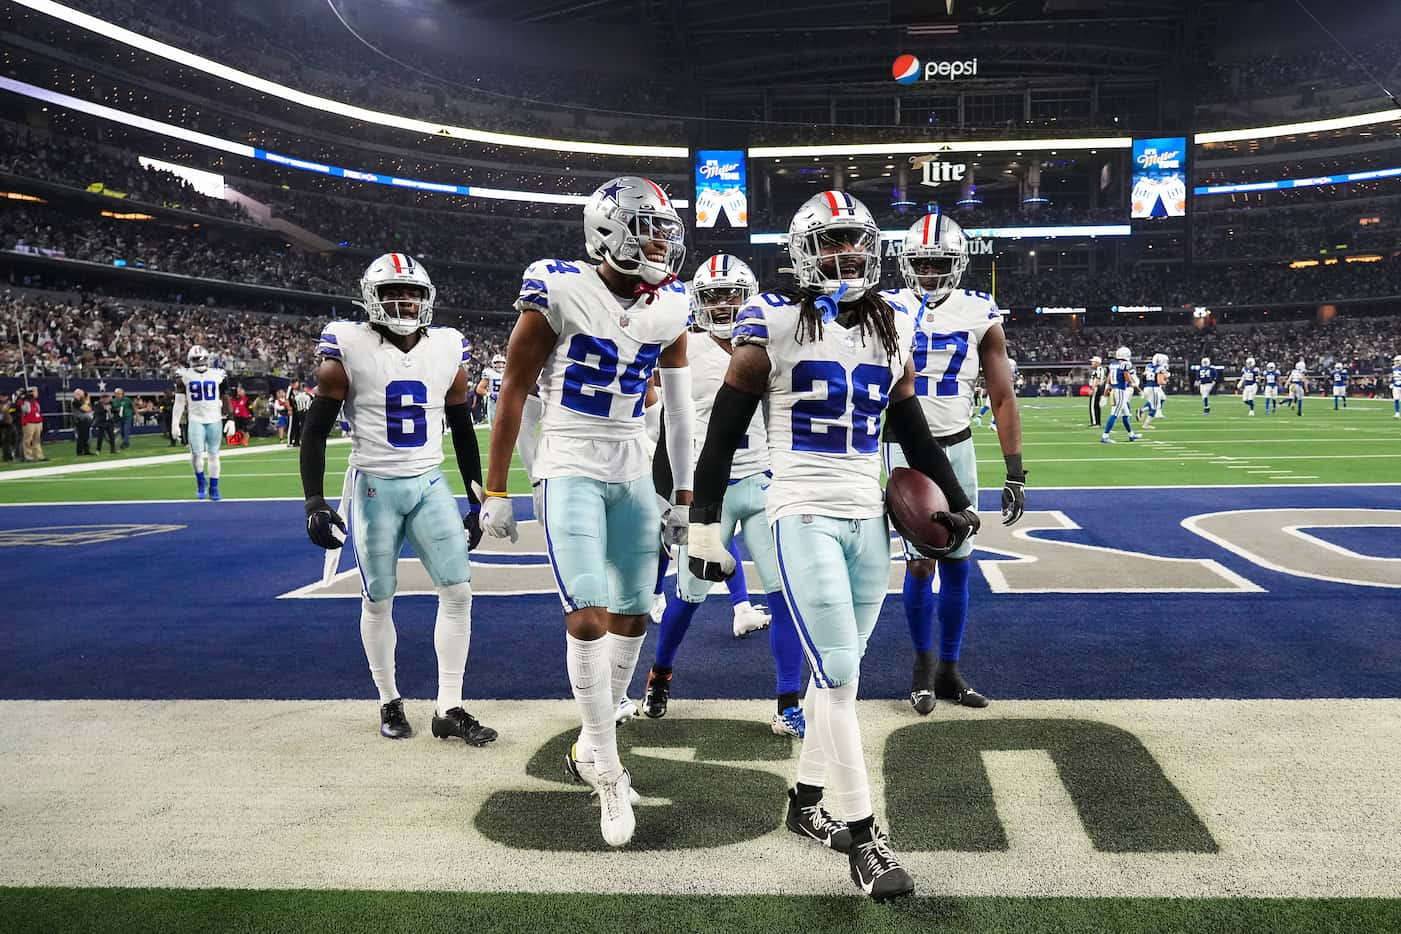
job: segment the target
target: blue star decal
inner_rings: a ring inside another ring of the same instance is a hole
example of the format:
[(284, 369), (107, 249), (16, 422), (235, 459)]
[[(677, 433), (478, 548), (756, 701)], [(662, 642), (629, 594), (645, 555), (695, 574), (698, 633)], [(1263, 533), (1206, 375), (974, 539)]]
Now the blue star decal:
[(625, 186), (615, 182), (602, 190), (608, 196), (617, 202), (619, 192), (626, 190), (630, 190), (630, 186)]

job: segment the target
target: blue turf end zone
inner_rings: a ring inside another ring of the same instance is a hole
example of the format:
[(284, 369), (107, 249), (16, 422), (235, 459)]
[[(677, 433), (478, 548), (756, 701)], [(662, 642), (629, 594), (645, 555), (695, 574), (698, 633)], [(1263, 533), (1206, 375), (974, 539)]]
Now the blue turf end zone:
[[(319, 578), (323, 554), (306, 540), (300, 501), (177, 503), (0, 507), (0, 554), (5, 560), (0, 696), (7, 699), (374, 698), (360, 643), (356, 599), (279, 600), (275, 597)], [(962, 665), (971, 683), (998, 699), (1395, 697), (1401, 684), (1401, 591), (1316, 581), (1265, 570), (1179, 526), (1185, 516), (1225, 510), (1260, 508), (1401, 508), (1401, 486), (1334, 487), (1031, 491), (1030, 508), (1062, 511), (1083, 528), (1043, 536), (1180, 557), (1210, 557), (1265, 589), (1263, 593), (1216, 595), (1193, 594), (993, 595), (981, 571), (972, 574), (972, 608)], [(516, 699), (568, 697), (560, 609), (555, 596), (477, 596), (466, 695)], [(677, 660), (676, 697), (750, 698), (770, 696), (773, 680), (766, 636), (731, 639), (728, 600), (715, 596), (701, 609)], [(899, 597), (889, 598), (863, 664), (861, 695), (902, 698), (909, 686), (910, 648)], [(431, 696), (437, 674), (432, 649), (433, 598), (405, 597), (397, 600), (399, 687), (407, 697)], [(69, 546), (33, 545), (31, 529), (125, 523), (184, 526), (178, 530)], [(1326, 541), (1377, 558), (1401, 556), (1401, 532), (1353, 529), (1316, 533)], [(1134, 561), (1127, 555), (1114, 583), (1134, 587)], [(636, 684), (644, 677), (657, 633), (652, 626)], [(995, 490), (981, 502), (987, 521), (996, 521)]]

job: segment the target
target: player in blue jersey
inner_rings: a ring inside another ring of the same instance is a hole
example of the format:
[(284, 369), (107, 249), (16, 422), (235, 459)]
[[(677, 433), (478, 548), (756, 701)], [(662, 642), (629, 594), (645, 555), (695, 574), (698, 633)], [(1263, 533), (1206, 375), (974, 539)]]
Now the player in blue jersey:
[(1237, 381), (1241, 393), (1243, 402), (1247, 407), (1249, 416), (1253, 416), (1255, 412), (1255, 399), (1260, 377), (1255, 358), (1248, 357)]
[(1393, 356), (1391, 375), (1391, 392), (1394, 412), (1393, 417), (1401, 420), (1401, 354)]
[(1335, 412), (1340, 407), (1347, 408), (1348, 371), (1342, 363), (1335, 363), (1331, 375), (1333, 405)]
[(1109, 366), (1107, 381), (1110, 388), (1111, 400), (1111, 412), (1101, 438), (1101, 443), (1117, 443), (1110, 436), (1116, 420), (1122, 420), (1130, 442), (1137, 441), (1142, 437), (1132, 429), (1130, 405), (1134, 388), (1139, 384), (1131, 360), (1131, 351), (1125, 346), (1120, 346), (1115, 353), (1115, 358)]
[[(913, 358), (916, 394), (930, 430), (950, 460), (969, 500), (977, 500), (978, 480), (968, 415), (980, 369), (985, 374), (988, 399), (997, 415), (995, 421), (1007, 471), (1003, 495), (1005, 525), (1018, 521), (1024, 509), (1025, 472), (1022, 466), (1020, 421), (1000, 311), (989, 294), (957, 288), (968, 263), (968, 240), (958, 224), (946, 216), (931, 213), (915, 223), (905, 234), (898, 266), (907, 287), (881, 293), (892, 305), (915, 310)], [(928, 715), (938, 699), (980, 709), (989, 701), (966, 683), (957, 666), (968, 617), (970, 558), (975, 543), (970, 539), (957, 551), (936, 562), (925, 557), (913, 543), (905, 542), (906, 574), (903, 588), (904, 606), (915, 653), (910, 692), (910, 703), (919, 714)], [(884, 444), (887, 473), (907, 464), (898, 444)], [(936, 656), (934, 641), (936, 601), (940, 629)], [(937, 601), (933, 589), (935, 570), (939, 575)]]
[(692, 396), (686, 351), (689, 305), (685, 285), (676, 278), (685, 254), (684, 225), (667, 194), (652, 180), (628, 175), (609, 181), (590, 196), (583, 210), (585, 245), (592, 262), (542, 258), (527, 267), (515, 306), (520, 313), (510, 337), (492, 434), (482, 525), (492, 537), (517, 539), (516, 521), (507, 483), (526, 398), (537, 385), (543, 411), (534, 458), (534, 479), (541, 482), (547, 552), (565, 614), (566, 667), (583, 728), (565, 760), (570, 774), (593, 787), (600, 800), (600, 830), (609, 846), (624, 846), (636, 831), (631, 776), (620, 760), (614, 715), (630, 684), (646, 631), (656, 575), (659, 524), (665, 521), (664, 539), (673, 546), (685, 543), (685, 510), (660, 512), (651, 477), (651, 454), (644, 417), (646, 389), (655, 369), (663, 387), (666, 444), (673, 473), (673, 503), (689, 505), (692, 468)]
[(1199, 366), (1196, 371), (1196, 379), (1200, 392), (1203, 404), (1203, 415), (1210, 415), (1210, 395), (1219, 376), (1219, 369), (1211, 365), (1209, 357), (1203, 357)]
[(1270, 362), (1266, 364), (1263, 379), (1264, 383), (1265, 405), (1264, 412), (1269, 414), (1277, 410), (1280, 384), (1280, 376), (1277, 366), (1274, 362)]
[(788, 247), (798, 287), (791, 293), (763, 293), (742, 308), (733, 332), (734, 353), (714, 403), (706, 439), (696, 467), (696, 491), (687, 546), (690, 568), (700, 579), (719, 580), (734, 570), (722, 538), (722, 505), (734, 455), (762, 403), (773, 472), (767, 503), (784, 592), (814, 675), (804, 706), (807, 724), (786, 823), (792, 832), (847, 852), (850, 876), (864, 893), (881, 900), (911, 893), (915, 885), (876, 827), (856, 704), (861, 660), (879, 614), (889, 580), (890, 544), (881, 486), (880, 439), (883, 419), (913, 468), (933, 478), (951, 508), (930, 518), (949, 529), (947, 544), (927, 556), (936, 558), (955, 550), (977, 529), (978, 519), (948, 459), (931, 434), (916, 393), (913, 357), (915, 309), (896, 308), (876, 291), (880, 276), (880, 231), (867, 208), (843, 191), (827, 191), (803, 204), (790, 225)]

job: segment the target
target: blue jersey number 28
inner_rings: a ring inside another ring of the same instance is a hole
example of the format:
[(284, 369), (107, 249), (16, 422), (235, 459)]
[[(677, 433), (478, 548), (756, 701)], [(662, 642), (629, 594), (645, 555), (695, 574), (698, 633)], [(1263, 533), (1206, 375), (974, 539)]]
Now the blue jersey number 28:
[[(913, 364), (917, 374), (924, 373), (928, 362), (928, 356), (932, 351), (953, 350), (943, 375), (935, 384), (934, 395), (941, 397), (959, 395), (958, 377), (968, 352), (970, 333), (965, 331), (927, 334), (921, 331), (916, 331), (913, 352)], [(927, 376), (917, 375), (915, 381), (915, 391), (917, 395), (930, 396), (930, 381)]]
[(566, 355), (573, 362), (565, 370), (561, 404), (566, 408), (592, 416), (606, 418), (610, 416), (613, 394), (610, 388), (616, 378), (622, 397), (636, 397), (631, 417), (641, 417), (644, 406), (646, 387), (662, 348), (659, 343), (642, 344), (635, 359), (623, 367), (619, 374), (620, 359), (616, 343), (609, 339), (577, 334), (571, 339)]
[(878, 450), (880, 418), (887, 401), (893, 375), (888, 368), (870, 364), (857, 365), (849, 375), (844, 367), (836, 361), (802, 361), (793, 368), (792, 389), (794, 393), (810, 392), (818, 382), (826, 383), (826, 398), (801, 400), (793, 404), (791, 420), (793, 450), (843, 454), (848, 452), (848, 429), (840, 424), (815, 425), (815, 422), (839, 422), (846, 413), (849, 394), (851, 399), (850, 447), (860, 453), (870, 454)]
[(399, 448), (421, 447), (426, 443), (428, 434), (425, 405), (427, 401), (427, 388), (423, 382), (415, 380), (394, 380), (387, 384), (385, 405), (387, 421), (387, 434), (390, 444)]

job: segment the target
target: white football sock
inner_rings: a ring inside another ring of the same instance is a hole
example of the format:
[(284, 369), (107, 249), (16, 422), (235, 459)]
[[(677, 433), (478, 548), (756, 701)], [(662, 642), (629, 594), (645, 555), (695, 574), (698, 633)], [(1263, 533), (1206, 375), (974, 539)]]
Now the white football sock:
[(587, 641), (578, 639), (566, 633), (567, 653), (566, 663), (572, 690), (580, 712), (582, 728), (579, 739), (579, 756), (586, 759), (592, 757), (600, 776), (612, 778), (622, 769), (616, 745), (615, 703), (612, 698), (609, 643), (606, 637)]
[(220, 458), (218, 452), (211, 452), (206, 455), (207, 465), (206, 472), (208, 477), (215, 479), (219, 478), (220, 472)]
[(469, 581), (437, 588), (439, 597), (434, 633), (434, 642), (438, 663), (437, 715), (441, 716), (451, 709), (462, 706), (462, 690), (470, 643), (472, 592)]
[(827, 756), (827, 782), (825, 800), (830, 802), (832, 814), (840, 819), (850, 821), (870, 816), (873, 812), (856, 709), (857, 678), (843, 685), (826, 689), (819, 726)]
[(608, 645), (609, 660), (611, 665), (611, 685), (612, 695), (615, 706), (623, 700), (633, 678), (645, 634), (632, 637), (620, 635), (610, 632), (604, 638)]
[(827, 689), (818, 689), (811, 678), (803, 702), (803, 709), (806, 728), (800, 752), (796, 779), (798, 783), (820, 787), (825, 787), (827, 780), (827, 756), (823, 740), (823, 730), (818, 727), (825, 715)]
[(362, 597), (360, 626), (362, 639), (371, 674), (380, 695), (381, 704), (399, 697), (395, 680), (395, 652), (397, 637), (392, 615), (393, 597), (375, 602)]

